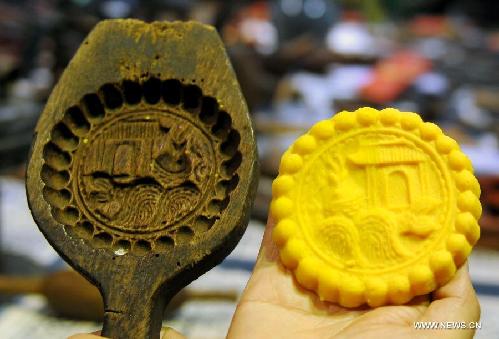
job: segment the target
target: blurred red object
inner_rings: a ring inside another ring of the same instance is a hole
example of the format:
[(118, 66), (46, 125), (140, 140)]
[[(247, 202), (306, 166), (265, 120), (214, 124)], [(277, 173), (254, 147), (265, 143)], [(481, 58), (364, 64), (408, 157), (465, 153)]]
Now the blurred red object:
[(495, 175), (490, 176), (479, 176), (478, 179), (480, 183), (482, 193), (480, 198), (483, 208), (483, 214), (479, 223), (482, 230), (481, 240), (480, 238), (479, 244), (483, 246), (497, 248), (499, 245), (499, 176)]
[(499, 217), (499, 176), (480, 176), (479, 180), (482, 190), (481, 199), (482, 203), (487, 210), (491, 213)]
[(409, 25), (409, 29), (411, 33), (417, 36), (424, 37), (442, 37), (450, 35), (451, 26), (447, 18), (442, 16), (419, 16), (414, 18)]
[(428, 59), (417, 53), (412, 51), (400, 51), (377, 63), (374, 69), (371, 81), (361, 89), (361, 97), (366, 100), (374, 103), (381, 104), (392, 101), (396, 98), (412, 84), (417, 77), (426, 72), (431, 68), (431, 63)]

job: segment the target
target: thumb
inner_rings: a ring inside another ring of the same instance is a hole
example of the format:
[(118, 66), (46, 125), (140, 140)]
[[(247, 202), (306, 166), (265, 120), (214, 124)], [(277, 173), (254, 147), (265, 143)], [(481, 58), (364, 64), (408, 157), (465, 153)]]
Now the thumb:
[(161, 330), (160, 338), (163, 339), (186, 339), (186, 337), (181, 334), (181, 333), (170, 327), (163, 327)]

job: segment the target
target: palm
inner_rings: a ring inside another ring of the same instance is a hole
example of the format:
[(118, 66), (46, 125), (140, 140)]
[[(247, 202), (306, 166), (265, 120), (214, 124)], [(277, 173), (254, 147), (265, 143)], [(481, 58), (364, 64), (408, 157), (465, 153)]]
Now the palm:
[(316, 295), (299, 287), (289, 272), (280, 264), (277, 251), (270, 238), (270, 229), (273, 225), (268, 225), (255, 269), (236, 312), (229, 333), (229, 338), (305, 338), (383, 338), (387, 337), (400, 338), (416, 338), (429, 336), (443, 338), (471, 338), (474, 331), (462, 330), (414, 330), (414, 321), (461, 322), (479, 321), (479, 307), (465, 266), (461, 269), (453, 280), (433, 294), (434, 301), (430, 304), (428, 296), (419, 297), (407, 305), (382, 307), (374, 309), (366, 308), (348, 309), (333, 304), (321, 302)]
[[(480, 316), (480, 308), (465, 265), (459, 270), (453, 280), (432, 294), (433, 302), (429, 301), (429, 296), (416, 297), (411, 303), (401, 306), (387, 306), (374, 309), (366, 308), (348, 309), (333, 304), (322, 302), (314, 294), (303, 289), (297, 285), (292, 276), (280, 263), (277, 250), (269, 237), (273, 226), (270, 221), (267, 227), (254, 271), (235, 313), (228, 335), (229, 339), (275, 339), (284, 338), (288, 339), (363, 338), (448, 338), (457, 339), (472, 338), (474, 330), (414, 330), (414, 321), (439, 322), (477, 322)], [(180, 334), (168, 327), (161, 338), (185, 338)], [(83, 334), (70, 337), (74, 339), (103, 338), (96, 335)]]

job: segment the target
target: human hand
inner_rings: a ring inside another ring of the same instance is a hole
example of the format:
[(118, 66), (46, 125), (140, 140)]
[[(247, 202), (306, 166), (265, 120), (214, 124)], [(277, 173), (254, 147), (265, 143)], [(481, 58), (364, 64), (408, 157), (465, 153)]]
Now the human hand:
[[(474, 329), (418, 330), (414, 329), (414, 322), (477, 322), (480, 317), (480, 307), (469, 277), (467, 265), (463, 265), (452, 280), (429, 296), (416, 297), (409, 304), (397, 306), (384, 306), (373, 309), (366, 307), (351, 309), (320, 301), (316, 295), (300, 287), (290, 272), (285, 269), (280, 262), (277, 248), (270, 238), (274, 223), (270, 220), (267, 226), (254, 270), (232, 320), (228, 335), (228, 339), (293, 338), (305, 339), (338, 338), (342, 339), (359, 338), (418, 338), (423, 337), (460, 339), (473, 338)], [(171, 328), (161, 334), (161, 339), (180, 339), (186, 338)], [(95, 333), (72, 336), (70, 339), (91, 339), (102, 338)]]
[[(160, 338), (163, 339), (186, 339), (183, 335), (173, 329), (169, 327), (163, 327), (161, 330)], [(90, 334), (77, 334), (69, 337), (68, 339), (104, 339), (105, 337), (100, 336), (101, 332), (102, 331), (97, 331)]]
[(480, 307), (468, 273), (467, 264), (463, 265), (452, 280), (428, 296), (415, 297), (409, 304), (398, 306), (386, 306), (373, 309), (366, 307), (351, 309), (320, 301), (316, 295), (300, 287), (289, 272), (282, 265), (279, 260), (278, 249), (270, 238), (275, 223), (269, 220), (264, 236), (254, 271), (238, 306), (228, 334), (228, 338), (240, 339), (277, 338), (297, 338), (301, 339), (338, 338), (418, 338), (422, 337), (459, 339), (472, 338), (474, 333), (473, 329), (418, 330), (414, 328), (414, 322), (477, 322), (480, 317)]

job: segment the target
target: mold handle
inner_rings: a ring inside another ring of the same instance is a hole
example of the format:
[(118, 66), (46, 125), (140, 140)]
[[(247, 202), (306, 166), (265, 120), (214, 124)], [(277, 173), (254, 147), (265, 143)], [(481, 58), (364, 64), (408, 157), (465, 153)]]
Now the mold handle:
[(102, 336), (114, 339), (160, 339), (160, 334), (164, 309), (169, 301), (165, 296), (156, 296), (143, 286), (133, 286), (130, 285), (125, 290), (130, 293), (114, 293), (112, 292), (104, 297), (105, 304), (104, 321), (103, 325)]

